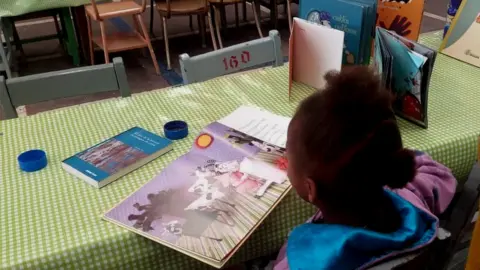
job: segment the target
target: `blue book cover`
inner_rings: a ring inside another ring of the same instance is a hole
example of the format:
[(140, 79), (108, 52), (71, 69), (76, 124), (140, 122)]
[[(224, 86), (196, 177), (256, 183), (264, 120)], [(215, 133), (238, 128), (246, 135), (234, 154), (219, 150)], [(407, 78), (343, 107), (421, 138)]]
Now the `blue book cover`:
[(118, 178), (132, 171), (168, 151), (172, 149), (172, 142), (167, 139), (150, 132), (139, 127), (134, 127), (116, 136), (106, 140), (71, 157), (63, 161), (63, 167), (69, 172), (85, 180), (94, 186), (101, 187)]
[[(362, 63), (365, 65), (369, 65), (372, 51), (372, 43), (374, 43), (375, 35), (375, 28), (377, 13), (377, 0), (355, 0), (360, 4), (364, 5), (366, 9), (366, 18), (364, 24), (364, 28), (366, 30), (362, 39), (362, 46), (361, 44), (362, 49), (363, 59)], [(345, 0), (350, 1), (352, 0)]]
[(343, 64), (360, 64), (363, 59), (361, 49), (362, 39), (364, 28), (364, 21), (366, 12), (365, 7), (356, 2), (336, 1), (319, 1), (308, 0), (300, 2), (300, 17), (308, 21), (343, 31), (345, 36)]

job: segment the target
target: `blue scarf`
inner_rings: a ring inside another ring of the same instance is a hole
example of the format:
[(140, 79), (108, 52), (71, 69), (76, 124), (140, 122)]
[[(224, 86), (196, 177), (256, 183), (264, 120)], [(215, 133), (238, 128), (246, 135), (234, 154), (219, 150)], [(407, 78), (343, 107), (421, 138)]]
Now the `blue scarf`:
[(307, 223), (297, 227), (290, 234), (287, 244), (287, 256), (290, 270), (326, 269), (343, 270), (355, 269), (374, 261), (392, 252), (405, 250), (426, 244), (436, 235), (437, 220), (427, 213), (417, 208), (407, 201), (391, 191), (385, 190), (386, 194), (390, 197), (395, 207), (402, 217), (402, 225), (397, 231), (390, 233), (380, 233), (361, 228), (331, 224), (319, 224)]

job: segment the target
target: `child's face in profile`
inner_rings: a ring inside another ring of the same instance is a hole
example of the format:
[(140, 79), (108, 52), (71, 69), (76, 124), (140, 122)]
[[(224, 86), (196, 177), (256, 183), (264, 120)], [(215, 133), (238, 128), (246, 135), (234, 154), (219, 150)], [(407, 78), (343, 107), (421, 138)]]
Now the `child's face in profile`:
[(286, 154), (288, 161), (287, 173), (290, 181), (292, 185), (297, 192), (300, 197), (306, 201), (314, 204), (317, 199), (316, 192), (316, 186), (314, 182), (305, 174), (307, 169), (303, 159), (299, 158), (302, 154), (299, 151), (299, 143), (298, 138), (296, 135), (298, 126), (293, 119), (289, 127), (287, 137)]

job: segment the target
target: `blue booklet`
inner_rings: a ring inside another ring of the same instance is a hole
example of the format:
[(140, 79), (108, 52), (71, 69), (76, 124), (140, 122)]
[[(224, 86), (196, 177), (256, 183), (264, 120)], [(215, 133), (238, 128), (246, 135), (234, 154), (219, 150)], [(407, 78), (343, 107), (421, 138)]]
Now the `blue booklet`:
[(340, 30), (345, 33), (345, 39), (343, 60), (343, 64), (368, 64), (370, 60), (370, 56), (374, 34), (375, 17), (377, 1), (373, 0), (325, 0), (321, 1), (309, 0), (305, 0), (300, 2), (300, 17), (308, 21), (328, 27)]
[(84, 180), (95, 187), (100, 188), (110, 183), (136, 169), (142, 166), (172, 149), (172, 141), (138, 127), (134, 127), (126, 131), (72, 156), (64, 160), (62, 163), (63, 168), (68, 172)]

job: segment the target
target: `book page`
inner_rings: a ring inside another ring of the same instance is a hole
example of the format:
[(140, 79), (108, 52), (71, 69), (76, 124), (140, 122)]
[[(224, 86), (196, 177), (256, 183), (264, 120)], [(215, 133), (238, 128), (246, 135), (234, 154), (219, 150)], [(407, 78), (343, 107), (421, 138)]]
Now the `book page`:
[(292, 80), (309, 85), (317, 89), (322, 89), (325, 85), (324, 75), (331, 71), (340, 71), (342, 65), (344, 42), (344, 32), (324, 26), (315, 24), (298, 18), (294, 18), (293, 29), (295, 33), (291, 45), (293, 49), (290, 56), (290, 61), (292, 66)]
[(285, 148), (286, 144), (288, 126), (290, 122), (290, 118), (284, 117), (253, 107), (242, 106), (224, 118), (219, 120), (218, 122), (261, 140), (279, 147)]

